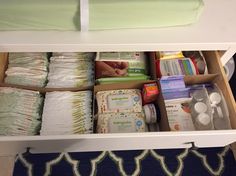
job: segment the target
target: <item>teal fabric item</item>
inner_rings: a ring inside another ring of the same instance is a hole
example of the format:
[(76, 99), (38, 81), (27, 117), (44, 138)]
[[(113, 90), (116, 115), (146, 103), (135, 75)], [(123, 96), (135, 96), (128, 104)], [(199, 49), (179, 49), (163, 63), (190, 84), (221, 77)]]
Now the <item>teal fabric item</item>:
[[(190, 24), (197, 21), (203, 8), (203, 0), (118, 0), (89, 0), (89, 30), (119, 29), (132, 28), (152, 28), (174, 26)], [(0, 0), (0, 30), (76, 30), (80, 30), (80, 0), (4, 0)]]

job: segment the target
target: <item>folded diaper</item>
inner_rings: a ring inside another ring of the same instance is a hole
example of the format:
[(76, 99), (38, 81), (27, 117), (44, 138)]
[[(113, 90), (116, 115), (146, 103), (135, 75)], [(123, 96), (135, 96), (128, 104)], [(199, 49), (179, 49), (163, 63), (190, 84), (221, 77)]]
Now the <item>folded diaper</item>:
[(0, 90), (0, 135), (4, 135), (8, 136), (15, 135), (19, 136), (24, 135), (36, 135), (38, 132), (40, 127), (41, 121), (40, 122), (41, 116), (43, 98), (42, 95), (38, 92), (18, 89), (5, 87), (1, 87)]
[(46, 83), (47, 76), (48, 62), (47, 58), (46, 53), (9, 53), (9, 57), (8, 62), (9, 62), (8, 67), (5, 73), (6, 75), (5, 79), (5, 83), (12, 84), (28, 86), (40, 87), (44, 87)]
[(123, 112), (141, 112), (142, 110), (142, 100), (140, 90), (136, 89), (123, 89), (121, 90), (115, 90), (103, 91), (97, 92), (96, 96), (98, 107), (98, 112), (99, 114), (104, 113)]
[(141, 132), (145, 132), (146, 125), (144, 121), (144, 114), (142, 113), (107, 113), (103, 114), (98, 114), (97, 131), (99, 133), (116, 133)]
[(62, 88), (75, 87), (79, 87), (84, 86), (82, 87), (92, 86), (94, 83), (94, 58), (95, 54), (93, 53), (53, 53), (53, 57), (50, 58), (49, 72), (48, 77), (48, 82), (47, 87), (52, 88)]
[(90, 91), (71, 92), (65, 91), (67, 92), (50, 92), (46, 93), (46, 96), (44, 106), (42, 122), (42, 126), (40, 134), (43, 135), (67, 135), (74, 134), (93, 133), (92, 105), (92, 92)]

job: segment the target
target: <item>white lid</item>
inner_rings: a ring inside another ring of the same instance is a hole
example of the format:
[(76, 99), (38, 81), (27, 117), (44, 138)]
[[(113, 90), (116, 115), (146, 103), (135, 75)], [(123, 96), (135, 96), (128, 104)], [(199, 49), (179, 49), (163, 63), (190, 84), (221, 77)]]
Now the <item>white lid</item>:
[(197, 117), (198, 122), (203, 125), (208, 125), (210, 122), (210, 116), (208, 114), (204, 113), (200, 113)]
[(146, 119), (146, 123), (149, 123), (147, 124), (151, 123), (155, 123), (157, 121), (156, 112), (155, 105), (153, 104), (148, 104), (143, 106)]
[(219, 93), (215, 92), (211, 93), (209, 97), (210, 97), (210, 99), (211, 103), (215, 104), (219, 104), (221, 101), (221, 97)]
[(149, 108), (146, 104), (144, 107), (143, 105), (144, 110), (146, 123), (149, 124), (151, 121), (151, 113)]
[(196, 90), (193, 94), (193, 98), (197, 101), (203, 101), (205, 97), (204, 91), (202, 90)]
[(194, 106), (194, 110), (198, 113), (203, 113), (207, 111), (207, 109), (208, 109), (206, 104), (202, 102), (197, 102)]

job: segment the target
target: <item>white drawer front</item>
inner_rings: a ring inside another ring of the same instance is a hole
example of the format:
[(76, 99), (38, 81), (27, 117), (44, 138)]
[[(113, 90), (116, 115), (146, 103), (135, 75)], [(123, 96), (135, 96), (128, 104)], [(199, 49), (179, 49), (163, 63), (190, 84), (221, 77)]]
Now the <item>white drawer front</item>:
[(187, 132), (163, 132), (147, 133), (113, 134), (97, 134), (85, 135), (63, 136), (45, 136), (23, 137), (2, 137), (0, 140), (0, 156), (9, 155), (20, 153), (24, 153), (27, 147), (31, 148), (30, 152), (35, 153), (73, 152), (86, 151), (123, 150), (151, 149), (176, 148), (187, 148), (191, 147), (191, 144), (186, 144), (190, 142), (194, 142), (197, 147), (211, 147), (224, 146), (236, 141), (236, 130), (226, 130), (222, 131), (209, 131)]

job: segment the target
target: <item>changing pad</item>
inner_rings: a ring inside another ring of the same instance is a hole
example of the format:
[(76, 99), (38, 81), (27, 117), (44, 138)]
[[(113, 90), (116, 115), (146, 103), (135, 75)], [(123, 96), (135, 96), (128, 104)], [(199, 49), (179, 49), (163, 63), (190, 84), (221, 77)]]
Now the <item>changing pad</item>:
[[(78, 23), (80, 23), (79, 16), (81, 16), (77, 14), (77, 10), (79, 6), (79, 0), (21, 0), (0, 0), (0, 30), (74, 30), (79, 29)], [(78, 28), (75, 27), (78, 26)]]
[[(120, 29), (129, 28), (151, 28), (184, 25), (196, 22), (203, 8), (203, 0), (125, 0), (89, 0), (87, 18), (82, 19), (88, 19), (88, 30)], [(0, 8), (0, 30), (80, 30), (80, 0), (23, 0), (0, 0), (1, 5)]]
[(203, 6), (203, 0), (118, 0), (89, 0), (89, 30), (108, 29), (136, 28), (151, 28), (173, 26), (184, 25), (193, 23), (197, 21), (201, 13)]

